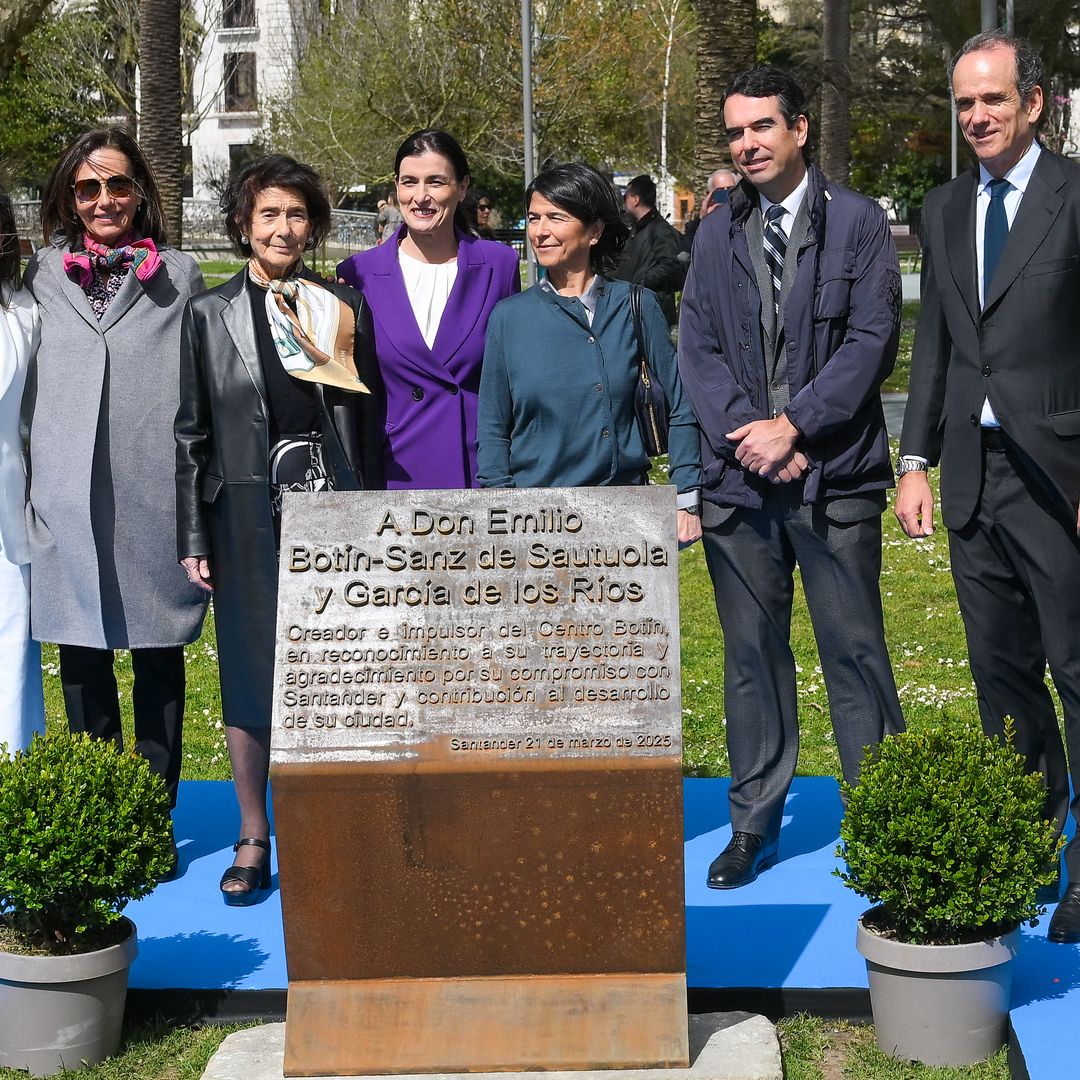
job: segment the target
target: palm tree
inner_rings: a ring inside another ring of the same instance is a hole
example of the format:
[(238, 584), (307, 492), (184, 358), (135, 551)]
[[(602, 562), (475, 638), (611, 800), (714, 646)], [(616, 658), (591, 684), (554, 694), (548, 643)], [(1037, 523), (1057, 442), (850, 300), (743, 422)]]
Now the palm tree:
[(823, 171), (831, 179), (841, 183), (847, 183), (850, 167), (850, 100), (851, 86), (850, 63), (850, 26), (851, 0), (824, 0), (822, 41), (823, 57), (823, 71), (821, 115), (820, 158)]
[(15, 59), (19, 46), (25, 36), (35, 27), (52, 3), (52, 0), (13, 0), (13, 2), (5, 2), (0, 9), (0, 84), (4, 81)]
[(139, 141), (154, 170), (162, 198), (170, 243), (178, 248), (182, 242), (183, 122), (183, 103), (181, 69), (181, 0), (140, 0), (140, 86)]
[(703, 191), (707, 175), (728, 161), (722, 109), (723, 89), (734, 76), (752, 66), (756, 58), (757, 0), (697, 0), (697, 54), (698, 58), (697, 99), (695, 118), (695, 167), (697, 190)]

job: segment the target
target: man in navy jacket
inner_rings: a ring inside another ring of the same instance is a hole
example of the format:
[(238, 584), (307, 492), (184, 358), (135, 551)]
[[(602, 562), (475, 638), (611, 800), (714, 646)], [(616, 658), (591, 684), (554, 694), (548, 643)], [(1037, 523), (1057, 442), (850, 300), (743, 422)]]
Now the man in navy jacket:
[(725, 643), (725, 712), (731, 775), (732, 841), (709, 868), (709, 887), (732, 888), (747, 884), (776, 861), (782, 812), (799, 751), (795, 664), (789, 641), (794, 569), (798, 563), (816, 636), (842, 770), (855, 783), (865, 748), (904, 726), (885, 642), (880, 594), (881, 517), (893, 479), (879, 388), (895, 364), (901, 303), (898, 262), (885, 215), (875, 203), (830, 181), (804, 157), (809, 127), (803, 92), (787, 73), (764, 65), (736, 77), (725, 92), (724, 114), (731, 155), (743, 179), (729, 201), (705, 219), (698, 230), (680, 318), (680, 372), (701, 429), (704, 543)]

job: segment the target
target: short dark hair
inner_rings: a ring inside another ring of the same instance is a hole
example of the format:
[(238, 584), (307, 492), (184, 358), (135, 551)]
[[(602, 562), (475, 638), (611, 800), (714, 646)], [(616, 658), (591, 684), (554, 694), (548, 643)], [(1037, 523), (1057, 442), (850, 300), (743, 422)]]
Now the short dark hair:
[[(471, 176), (468, 161), (464, 151), (456, 139), (446, 131), (439, 129), (423, 129), (408, 136), (400, 145), (395, 156), (394, 169), (395, 179), (400, 175), (400, 168), (404, 159), (430, 152), (436, 153), (444, 157), (451, 163), (457, 183), (461, 183)], [(454, 224), (461, 232), (476, 234), (462, 205), (459, 204), (454, 213)]]
[(1004, 48), (1010, 49), (1014, 52), (1017, 91), (1022, 103), (1027, 104), (1036, 86), (1042, 86), (1045, 81), (1045, 70), (1042, 60), (1028, 40), (999, 29), (986, 30), (968, 39), (951, 60), (948, 71), (950, 90), (956, 65), (962, 57), (974, 52)]
[(603, 229), (597, 243), (590, 249), (590, 267), (596, 273), (610, 273), (618, 264), (619, 256), (631, 232), (623, 219), (617, 195), (611, 182), (592, 166), (584, 163), (567, 163), (550, 167), (538, 174), (525, 190), (524, 207), (527, 217), (533, 193), (538, 194), (587, 225), (602, 221)]
[(631, 194), (636, 196), (640, 199), (641, 203), (650, 209), (654, 209), (656, 205), (657, 188), (653, 178), (645, 173), (630, 180), (626, 186), (626, 194)]
[(78, 168), (96, 151), (108, 148), (117, 150), (129, 159), (140, 198), (140, 204), (135, 213), (132, 228), (138, 239), (152, 239), (156, 245), (167, 244), (167, 231), (159, 193), (152, 168), (138, 144), (126, 131), (115, 126), (90, 130), (76, 138), (62, 154), (45, 187), (42, 198), (41, 217), (43, 240), (46, 245), (66, 243), (71, 251), (81, 248), (84, 226), (75, 210), (73, 184)]
[(0, 307), (7, 303), (20, 283), (21, 258), (19, 237), (17, 233), (12, 201), (6, 192), (0, 187)]
[(324, 184), (315, 169), (285, 154), (270, 154), (256, 160), (246, 167), (231, 181), (220, 199), (220, 208), (224, 218), (225, 229), (237, 253), (247, 258), (253, 253), (247, 238), (258, 194), (269, 187), (285, 188), (297, 191), (303, 197), (311, 226), (308, 249), (317, 247), (329, 233), (331, 222), (331, 209)]
[(790, 74), (773, 65), (760, 64), (734, 77), (724, 90), (722, 105), (730, 96), (737, 95), (753, 98), (776, 97), (781, 112), (789, 128), (793, 127), (799, 116), (809, 117), (807, 99), (801, 87)]

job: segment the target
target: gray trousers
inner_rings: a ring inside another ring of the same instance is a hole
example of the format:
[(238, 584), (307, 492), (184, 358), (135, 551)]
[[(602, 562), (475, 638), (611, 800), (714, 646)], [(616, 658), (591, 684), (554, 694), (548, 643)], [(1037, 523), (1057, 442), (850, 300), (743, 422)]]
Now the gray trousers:
[(866, 747), (905, 727), (885, 641), (879, 583), (881, 564), (881, 511), (885, 502), (879, 495), (835, 499), (812, 507), (800, 504), (801, 484), (791, 490), (787, 485), (768, 494), (762, 510), (705, 508), (703, 541), (724, 638), (726, 735), (731, 769), (730, 810), (733, 830), (751, 832), (772, 840), (779, 834), (785, 799), (797, 764), (799, 740), (794, 657), (789, 642), (795, 571), (798, 564), (816, 639), (843, 776), (856, 783)]

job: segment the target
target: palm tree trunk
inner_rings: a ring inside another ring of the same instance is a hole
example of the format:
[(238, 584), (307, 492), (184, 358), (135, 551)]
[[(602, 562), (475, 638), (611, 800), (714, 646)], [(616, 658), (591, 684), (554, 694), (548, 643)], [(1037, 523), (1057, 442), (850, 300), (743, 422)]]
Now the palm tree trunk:
[(182, 180), (183, 176), (181, 59), (180, 54), (180, 0), (140, 0), (140, 74), (139, 141), (153, 168), (162, 198), (170, 245), (180, 247), (182, 240)]
[(695, 175), (698, 192), (704, 190), (706, 178), (712, 171), (729, 163), (722, 109), (722, 96), (727, 83), (736, 75), (752, 66), (756, 58), (757, 0), (697, 0), (697, 100), (695, 116)]
[(821, 128), (821, 166), (827, 176), (841, 183), (847, 183), (850, 166), (850, 22), (851, 0), (823, 0), (823, 70)]

